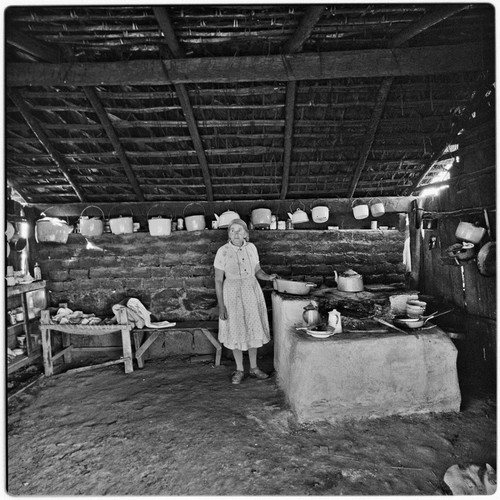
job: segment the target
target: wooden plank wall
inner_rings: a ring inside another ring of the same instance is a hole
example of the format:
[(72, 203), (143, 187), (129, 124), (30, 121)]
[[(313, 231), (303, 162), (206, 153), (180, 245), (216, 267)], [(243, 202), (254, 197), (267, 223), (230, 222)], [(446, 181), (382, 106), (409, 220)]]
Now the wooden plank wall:
[[(449, 188), (436, 197), (424, 199), (424, 214), (438, 218), (438, 227), (434, 230), (421, 230), (416, 233), (421, 240), (421, 247), (419, 277), (419, 288), (423, 293), (437, 297), (456, 307), (456, 311), (447, 318), (446, 322), (451, 330), (462, 332), (465, 336), (459, 347), (463, 348), (464, 369), (467, 376), (481, 379), (488, 385), (493, 385), (496, 378), (496, 310), (497, 306), (496, 285), (496, 276), (486, 277), (479, 273), (476, 257), (460, 266), (447, 255), (446, 248), (457, 242), (455, 231), (460, 221), (472, 222), (486, 227), (483, 210), (487, 208), (494, 239), (496, 223), (495, 134), (494, 122), (489, 121), (479, 125), (476, 129), (465, 134), (459, 147), (464, 152), (460, 157), (460, 163), (452, 168), (453, 176)], [(486, 235), (475, 248), (477, 252), (490, 238)], [(435, 248), (430, 247), (432, 237), (437, 237), (437, 244)]]

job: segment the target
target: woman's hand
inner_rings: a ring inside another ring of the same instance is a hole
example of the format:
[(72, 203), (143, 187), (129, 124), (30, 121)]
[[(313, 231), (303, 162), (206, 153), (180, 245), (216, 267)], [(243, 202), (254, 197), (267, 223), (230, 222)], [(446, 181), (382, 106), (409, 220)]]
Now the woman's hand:
[(275, 273), (268, 275), (268, 281), (272, 281), (280, 277)]
[(222, 320), (227, 320), (228, 316), (227, 309), (225, 305), (223, 305), (223, 306), (219, 308), (219, 318)]

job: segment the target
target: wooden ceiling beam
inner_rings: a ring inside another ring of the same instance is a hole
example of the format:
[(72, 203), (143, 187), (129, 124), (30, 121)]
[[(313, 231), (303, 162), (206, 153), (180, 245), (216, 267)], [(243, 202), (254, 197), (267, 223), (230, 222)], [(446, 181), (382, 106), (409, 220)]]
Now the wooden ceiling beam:
[(478, 43), (454, 45), (357, 50), (352, 51), (261, 56), (200, 58), (171, 60), (142, 60), (96, 63), (51, 64), (47, 63), (11, 63), (6, 65), (5, 78), (7, 87), (48, 86), (58, 85), (62, 86), (131, 85), (197, 83), (215, 82), (219, 83), (318, 80), (345, 78), (365, 78), (411, 76), (419, 76), (488, 70), (494, 67), (494, 54), (491, 47)]
[[(209, 167), (205, 152), (187, 89), (183, 83), (174, 83), (174, 85), (188, 128), (201, 168), (206, 187), (207, 198), (208, 202), (213, 200), (213, 190)], [(168, 46), (169, 50), (175, 58), (185, 58), (185, 53), (178, 41), (168, 13), (165, 7), (155, 7), (153, 10)], [(167, 75), (169, 73), (163, 60), (162, 65)]]
[[(349, 198), (353, 196), (363, 171), (365, 167), (368, 156), (371, 150), (386, 103), (394, 78), (385, 76), (379, 89), (376, 103), (373, 109), (372, 116), (369, 123), (361, 151), (349, 190), (348, 194)], [(389, 48), (396, 48), (424, 31), (430, 27), (469, 7), (461, 5), (440, 9), (439, 12), (433, 12), (425, 16), (418, 21), (413, 23), (393, 38), (389, 43)]]
[(37, 119), (32, 114), (28, 106), (17, 89), (11, 89), (8, 94), (10, 98), (14, 103), (33, 132), (37, 137), (43, 147), (45, 148), (52, 159), (61, 171), (66, 179), (73, 189), (80, 200), (81, 201), (87, 201), (85, 196), (79, 187), (75, 176), (72, 175), (69, 170), (63, 157), (51, 143), (50, 139)]
[(144, 201), (145, 199), (142, 191), (132, 168), (129, 162), (125, 151), (107, 114), (94, 88), (92, 87), (82, 87), (85, 93), (99, 119), (120, 160), (122, 166), (139, 201)]
[(46, 61), (53, 63), (58, 63), (63, 60), (62, 51), (52, 45), (37, 39), (28, 36), (23, 33), (15, 32), (7, 29), (6, 36), (6, 44), (13, 46), (17, 49), (27, 53), (39, 60)]
[[(296, 81), (292, 80), (287, 82), (285, 102), (285, 119), (284, 142), (283, 169), (280, 199), (284, 200), (287, 194), (289, 182), (293, 141), (293, 128), (295, 120), (295, 112), (296, 90), (297, 86)], [(283, 47), (283, 52), (288, 54), (300, 51), (304, 43), (310, 35), (315, 26), (325, 9), (324, 5), (318, 5), (309, 7), (302, 18), (296, 30), (292, 36)]]
[(308, 8), (301, 19), (299, 24), (293, 35), (288, 40), (283, 47), (283, 52), (287, 54), (299, 52), (301, 50), (304, 43), (309, 37), (312, 31), (326, 9), (325, 5), (315, 5)]

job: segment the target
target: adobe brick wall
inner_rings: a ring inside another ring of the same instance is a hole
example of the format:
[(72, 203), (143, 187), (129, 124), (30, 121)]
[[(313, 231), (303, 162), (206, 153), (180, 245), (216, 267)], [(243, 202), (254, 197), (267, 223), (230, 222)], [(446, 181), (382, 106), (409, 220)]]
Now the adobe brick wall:
[[(67, 244), (34, 243), (34, 257), (39, 263), (48, 287), (50, 305), (55, 307), (62, 302), (67, 302), (69, 308), (104, 317), (112, 317), (112, 306), (128, 296), (138, 298), (154, 316), (155, 321), (172, 321), (217, 319), (218, 312), (215, 290), (213, 262), (217, 249), (227, 241), (227, 232), (223, 230), (206, 230), (199, 232), (176, 231), (167, 237), (153, 237), (144, 232), (127, 235), (106, 234), (92, 240), (93, 248), (88, 248), (87, 240), (79, 234), (70, 234)], [(353, 230), (331, 231), (306, 230), (278, 231), (251, 231), (250, 239), (257, 245), (263, 270), (278, 273), (281, 277), (307, 281), (334, 286), (334, 270), (341, 272), (351, 267), (363, 275), (365, 283), (385, 283), (404, 282), (405, 269), (402, 263), (404, 240), (404, 233), (397, 230), (383, 231)], [(213, 353), (213, 347), (200, 332), (171, 331), (153, 344), (145, 358), (160, 358), (175, 354), (184, 355)], [(119, 333), (100, 336), (72, 336), (73, 346), (91, 348), (121, 346)], [(121, 352), (96, 350), (77, 353), (74, 358), (116, 358)], [(266, 300), (270, 309), (272, 283), (261, 282)], [(264, 349), (270, 349), (273, 345), (269, 344)]]
[[(79, 234), (70, 234), (67, 244), (40, 243), (35, 245), (35, 259), (39, 262), (43, 277), (47, 280), (51, 306), (56, 306), (61, 302), (67, 302), (70, 308), (101, 316), (112, 315), (111, 307), (126, 297), (136, 297), (151, 311), (158, 321), (201, 320), (217, 318), (213, 262), (217, 249), (228, 240), (226, 230), (206, 230), (199, 232), (178, 231), (167, 237), (152, 237), (147, 232), (127, 235), (105, 234), (91, 241), (98, 249), (87, 248), (87, 240)], [(385, 283), (404, 282), (404, 266), (402, 262), (404, 241), (404, 233), (397, 230), (383, 231), (355, 230), (331, 231), (298, 230), (288, 231), (268, 231), (251, 231), (251, 241), (257, 245), (263, 270), (278, 273), (281, 277), (308, 281), (334, 286), (334, 270), (341, 272), (351, 267), (364, 276), (364, 283)], [(272, 287), (270, 283), (261, 282), (268, 301)]]

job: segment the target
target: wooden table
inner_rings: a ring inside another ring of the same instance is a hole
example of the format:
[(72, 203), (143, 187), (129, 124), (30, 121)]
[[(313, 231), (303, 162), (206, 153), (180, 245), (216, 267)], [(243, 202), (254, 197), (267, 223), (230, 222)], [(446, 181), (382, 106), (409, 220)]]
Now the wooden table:
[[(44, 309), (41, 313), (40, 328), (41, 332), (43, 359), (45, 376), (50, 376), (54, 374), (54, 361), (62, 357), (65, 363), (71, 362), (71, 355), (73, 347), (70, 342), (70, 335), (88, 335), (86, 336), (104, 335), (115, 332), (121, 332), (123, 355), (120, 359), (108, 362), (98, 365), (94, 365), (94, 367), (111, 365), (112, 364), (124, 363), (125, 374), (133, 372), (133, 360), (130, 334), (132, 327), (127, 321), (126, 310), (118, 311), (118, 324), (112, 325), (92, 325), (50, 324), (50, 312)], [(56, 331), (61, 332), (63, 337), (63, 349), (54, 355), (52, 349), (52, 332)]]
[[(135, 349), (135, 355), (139, 368), (144, 368), (144, 356), (155, 340), (161, 335), (167, 334), (173, 331), (201, 331), (216, 349), (215, 366), (220, 366), (222, 347), (216, 338), (210, 333), (209, 329), (213, 329), (218, 327), (218, 321), (184, 321), (177, 323), (172, 327), (157, 329), (151, 328), (135, 329), (132, 331), (134, 339)], [(147, 334), (147, 338), (144, 340), (144, 334)]]

